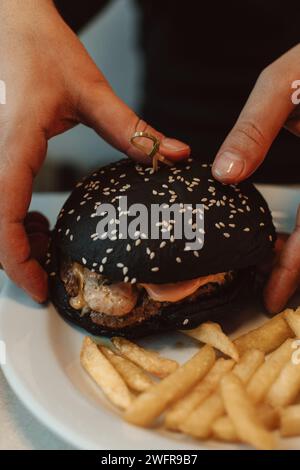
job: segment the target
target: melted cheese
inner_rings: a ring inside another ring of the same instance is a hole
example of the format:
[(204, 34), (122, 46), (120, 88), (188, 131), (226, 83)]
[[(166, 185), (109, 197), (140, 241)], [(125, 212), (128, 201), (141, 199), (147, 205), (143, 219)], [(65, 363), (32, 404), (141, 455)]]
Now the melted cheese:
[[(142, 283), (138, 285), (142, 286), (146, 290), (150, 298), (156, 301), (163, 302), (177, 302), (191, 295), (195, 292), (202, 286), (209, 283), (215, 283), (220, 284), (224, 283), (226, 272), (205, 276), (190, 280), (175, 283), (157, 284)], [(84, 293), (85, 278), (84, 273), (84, 267), (77, 263), (73, 263), (73, 274), (77, 277), (79, 284), (78, 295), (69, 299), (69, 303), (74, 309), (79, 310), (83, 309), (88, 304), (85, 298)]]
[(213, 283), (222, 284), (224, 281), (226, 272), (212, 275), (204, 276), (194, 279), (175, 283), (161, 284), (139, 284), (145, 288), (150, 298), (156, 301), (176, 302), (192, 294), (200, 287), (204, 285), (209, 283)]
[(78, 263), (74, 263), (73, 266), (73, 272), (77, 279), (78, 279), (79, 283), (78, 295), (75, 297), (71, 297), (69, 301), (71, 307), (77, 310), (81, 310), (86, 304), (83, 293), (84, 281), (84, 268)]

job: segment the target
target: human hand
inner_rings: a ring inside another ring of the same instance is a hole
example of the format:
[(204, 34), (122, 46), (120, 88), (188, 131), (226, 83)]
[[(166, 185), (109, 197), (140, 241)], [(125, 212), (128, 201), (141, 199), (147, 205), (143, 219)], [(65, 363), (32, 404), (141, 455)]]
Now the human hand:
[(45, 158), (48, 140), (81, 122), (95, 129), (97, 133), (118, 149), (137, 160), (147, 163), (147, 156), (130, 143), (130, 138), (135, 131), (148, 131), (161, 140), (160, 154), (171, 160), (186, 158), (190, 151), (188, 146), (176, 140), (166, 138), (137, 117), (135, 113), (115, 95), (102, 73), (97, 67), (77, 37), (60, 17), (51, 0), (2, 0), (0, 4), (0, 79), (5, 82), (7, 91), (7, 103), (0, 106), (0, 185), (1, 189), (0, 208), (0, 261), (9, 277), (37, 301), (42, 303), (47, 297), (47, 275), (35, 257), (24, 224), (32, 193), (33, 178), (38, 172)]
[(282, 310), (288, 301), (300, 285), (300, 205), (299, 207), (294, 232), (281, 247), (281, 249), (277, 257), (269, 279), (264, 292), (265, 305), (270, 313), (276, 313)]
[[(236, 123), (222, 145), (215, 159), (212, 170), (214, 177), (225, 183), (237, 183), (249, 177), (263, 161), (270, 147), (281, 128), (284, 127), (300, 137), (300, 112), (299, 101), (300, 93), (295, 88), (300, 77), (300, 45), (297, 45), (269, 66), (261, 73), (251, 94)], [(272, 313), (280, 311), (300, 284), (300, 209), (299, 209), (294, 233), (290, 236), (279, 257), (265, 289), (264, 296), (266, 308)]]

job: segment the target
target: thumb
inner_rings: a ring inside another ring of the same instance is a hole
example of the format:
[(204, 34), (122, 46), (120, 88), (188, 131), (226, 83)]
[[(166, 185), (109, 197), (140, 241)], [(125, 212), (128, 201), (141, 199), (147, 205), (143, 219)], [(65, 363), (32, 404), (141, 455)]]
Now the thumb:
[(213, 163), (212, 172), (215, 178), (225, 183), (236, 183), (243, 180), (252, 174), (263, 161), (272, 143), (287, 119), (293, 108), (290, 93), (290, 84), (286, 83), (282, 83), (282, 74), (278, 76), (275, 66), (270, 66), (270, 69), (266, 69), (260, 76), (249, 98), (236, 123), (222, 145)]
[[(121, 99), (117, 97), (107, 82), (102, 80), (97, 83), (81, 94), (81, 98), (78, 107), (79, 118), (81, 122), (93, 128), (99, 135), (116, 148), (136, 160), (149, 164), (151, 159), (142, 151), (137, 148), (129, 141), (135, 132), (146, 132), (151, 134), (160, 140), (160, 146), (159, 153), (168, 159), (175, 161), (187, 158), (190, 153), (190, 148), (187, 144), (172, 138), (167, 138), (160, 132), (154, 129), (144, 121), (139, 118)], [(149, 139), (140, 138), (139, 143), (146, 148), (147, 154), (151, 151), (153, 144)]]

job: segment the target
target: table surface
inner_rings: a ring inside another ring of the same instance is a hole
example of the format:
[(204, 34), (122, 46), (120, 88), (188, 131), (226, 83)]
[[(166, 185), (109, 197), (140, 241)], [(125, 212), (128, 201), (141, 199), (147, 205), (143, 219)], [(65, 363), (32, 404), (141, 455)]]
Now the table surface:
[[(70, 445), (52, 433), (33, 416), (20, 401), (8, 384), (0, 368), (0, 421), (1, 425), (0, 440), (0, 450), (10, 450), (15, 449), (26, 450), (45, 450), (49, 449), (62, 450), (64, 449), (69, 450), (73, 449)], [(67, 195), (66, 193), (60, 193), (50, 194), (34, 194), (31, 206), (31, 210), (38, 210), (45, 213), (49, 218), (52, 225), (55, 221), (55, 218)], [(260, 187), (266, 198), (268, 196), (269, 186)], [(0, 273), (0, 290), (5, 278), (5, 274)], [(296, 199), (299, 201), (298, 192)]]

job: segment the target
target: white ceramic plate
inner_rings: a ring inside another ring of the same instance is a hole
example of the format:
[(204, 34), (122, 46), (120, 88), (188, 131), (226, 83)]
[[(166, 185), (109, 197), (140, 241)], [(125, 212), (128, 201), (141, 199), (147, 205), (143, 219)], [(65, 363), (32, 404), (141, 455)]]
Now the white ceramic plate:
[[(7, 362), (3, 367), (3, 371), (8, 381), (18, 396), (37, 418), (53, 431), (78, 448), (89, 449), (208, 449), (241, 449), (239, 445), (223, 445), (217, 442), (198, 442), (181, 435), (160, 431), (140, 429), (122, 422), (117, 413), (90, 379), (81, 368), (79, 362), (79, 352), (84, 332), (70, 326), (57, 315), (52, 306), (39, 307), (32, 302), (17, 288), (6, 280), (1, 293), (0, 304), (0, 340), (5, 341), (7, 350)], [(281, 230), (291, 230), (297, 207), (300, 200), (300, 190), (276, 188), (265, 186), (261, 188), (275, 213), (276, 222)], [(161, 337), (144, 340), (142, 343), (182, 362), (193, 354), (196, 350), (195, 344), (180, 334), (171, 334)], [(64, 196), (45, 196), (35, 197), (33, 208), (46, 211), (52, 222), (62, 204)], [(242, 330), (248, 329), (264, 319), (255, 306), (248, 306), (242, 316), (245, 320)], [(282, 440), (282, 447), (300, 449), (300, 439)], [(237, 326), (234, 335), (240, 333), (241, 327)]]

